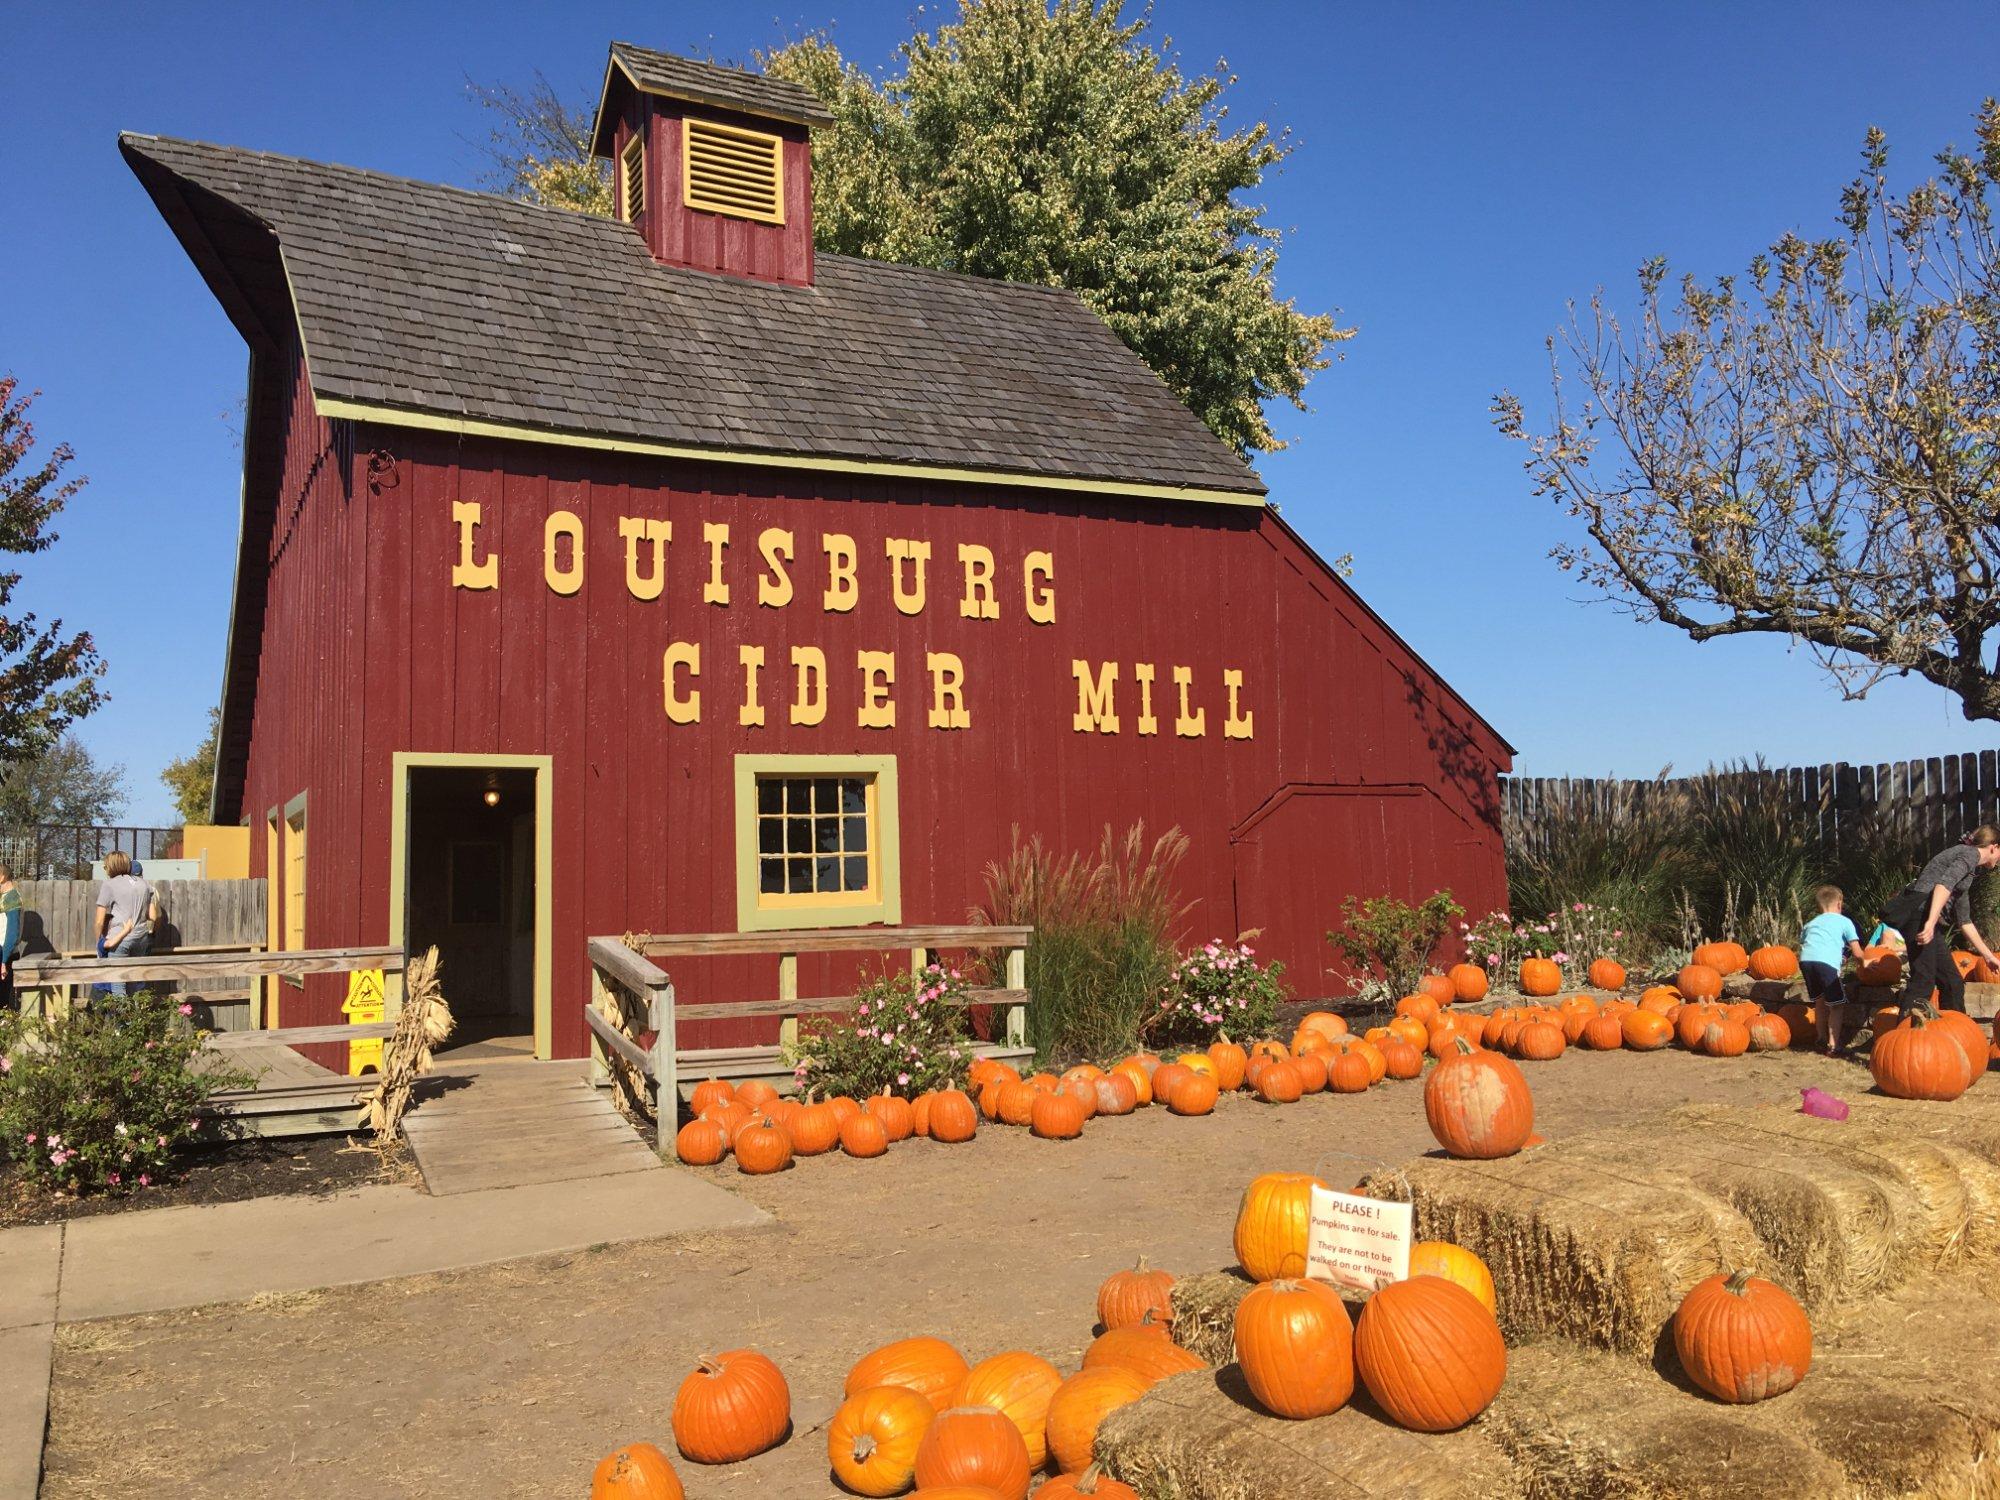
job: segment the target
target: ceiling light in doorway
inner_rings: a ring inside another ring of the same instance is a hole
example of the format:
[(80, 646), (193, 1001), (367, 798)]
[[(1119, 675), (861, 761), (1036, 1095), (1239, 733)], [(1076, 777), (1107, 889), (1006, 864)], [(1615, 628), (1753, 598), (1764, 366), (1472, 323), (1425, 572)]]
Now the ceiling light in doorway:
[(486, 779), (485, 789), (482, 794), (482, 799), (487, 808), (496, 808), (501, 802), (501, 793), (497, 775), (489, 773)]

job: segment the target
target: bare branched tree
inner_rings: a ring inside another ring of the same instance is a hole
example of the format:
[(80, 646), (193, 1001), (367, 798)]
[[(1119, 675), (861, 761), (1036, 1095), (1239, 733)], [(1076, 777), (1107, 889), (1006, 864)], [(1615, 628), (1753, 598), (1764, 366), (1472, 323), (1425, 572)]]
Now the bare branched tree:
[(1752, 632), (1784, 634), (1812, 649), (1849, 698), (1859, 698), (1886, 675), (1915, 673), (1956, 695), (1968, 720), (2000, 720), (2000, 665), (1990, 648), (2000, 629), (2000, 299), (1991, 197), (2000, 181), (2000, 106), (1989, 98), (1977, 115), (1977, 150), (1940, 152), (1937, 174), (1899, 196), (1889, 190), (1887, 142), (1878, 129), (1867, 133), (1862, 172), (1843, 192), (1840, 232), (1815, 243), (1789, 233), (1751, 262), (1746, 279), (1682, 280), (1670, 306), (1666, 263), (1655, 260), (1640, 271), (1641, 317), (1629, 331), (1607, 310), (1601, 293), (1549, 343), (1556, 397), (1552, 428), (1531, 430), (1518, 397), (1502, 392), (1493, 407), (1502, 433), (1527, 444), (1534, 486), (1582, 521), (1587, 538), (1552, 550), (1560, 564), (1639, 616), (1676, 626), (1697, 641)]
[(572, 108), (544, 75), (538, 71), (527, 88), (466, 82), (469, 96), (490, 115), (491, 127), (485, 140), (474, 143), (489, 160), (488, 182), (495, 190), (526, 201), (610, 216), (614, 210), (608, 163), (592, 157), (591, 136), (596, 99), (594, 93)]

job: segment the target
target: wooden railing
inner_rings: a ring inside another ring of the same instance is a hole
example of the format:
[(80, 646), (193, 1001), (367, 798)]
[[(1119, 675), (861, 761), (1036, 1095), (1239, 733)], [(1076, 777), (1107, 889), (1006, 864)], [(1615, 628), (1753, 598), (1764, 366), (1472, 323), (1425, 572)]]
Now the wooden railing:
[[(1026, 950), (1033, 928), (967, 925), (863, 928), (648, 936), (633, 947), (621, 938), (593, 937), (587, 943), (593, 975), (593, 999), (584, 1016), (592, 1039), (593, 1078), (608, 1081), (607, 1054), (616, 1056), (654, 1089), (658, 1152), (664, 1157), (672, 1151), (678, 1105), (680, 1062), (724, 1058), (749, 1071), (776, 1064), (786, 1046), (795, 1042), (800, 1015), (847, 1014), (859, 1000), (857, 995), (802, 997), (798, 994), (798, 957), (810, 953), (908, 951), (913, 971), (921, 970), (936, 952), (958, 949), (1004, 950), (1004, 985), (968, 989), (963, 1004), (1005, 1006), (1005, 1046), (1017, 1050), (1026, 1046)], [(779, 957), (776, 999), (678, 1004), (671, 978), (653, 958), (747, 956)], [(679, 1021), (782, 1016), (778, 1046), (681, 1052), (675, 1039)], [(650, 1047), (642, 1043), (635, 1017), (653, 1034)]]

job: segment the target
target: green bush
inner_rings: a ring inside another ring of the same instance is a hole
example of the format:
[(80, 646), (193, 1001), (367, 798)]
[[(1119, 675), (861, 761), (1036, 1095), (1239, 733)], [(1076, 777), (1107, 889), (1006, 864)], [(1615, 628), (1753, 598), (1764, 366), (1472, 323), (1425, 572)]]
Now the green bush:
[(1364, 981), (1378, 972), (1396, 995), (1411, 993), (1430, 966), (1431, 958), (1463, 911), (1447, 889), (1436, 893), (1414, 906), (1396, 898), (1345, 899), (1342, 909), (1343, 928), (1327, 931), (1326, 938)]
[(1175, 828), (1148, 842), (1143, 824), (1135, 824), (1120, 839), (1107, 827), (1096, 853), (1058, 856), (1036, 837), (1023, 844), (1016, 829), (1008, 858), (985, 868), (986, 901), (973, 912), (974, 919), (994, 925), (1033, 925), (1034, 933), (1026, 956), (1029, 1038), (1044, 1063), (1106, 1058), (1132, 1051), (1175, 966), (1175, 934), (1189, 911), (1177, 895), (1176, 875), (1189, 841)]
[(1270, 1034), (1278, 1007), (1286, 998), (1282, 964), (1258, 965), (1249, 944), (1213, 939), (1181, 958), (1166, 982), (1156, 1009), (1142, 1029), (1145, 1041), (1152, 1047), (1183, 1046), (1205, 1047), (1224, 1035), (1246, 1042)]
[(885, 1092), (911, 1097), (924, 1091), (952, 1087), (962, 1079), (971, 1055), (964, 1028), (965, 982), (959, 969), (933, 962), (918, 974), (903, 971), (883, 975), (863, 987), (849, 1016), (804, 1022), (802, 1037), (790, 1053), (799, 1087), (804, 1093), (823, 1098), (845, 1095), (856, 1099)]
[(150, 992), (103, 1000), (48, 1020), (0, 1011), (0, 1146), (12, 1174), (49, 1189), (73, 1192), (129, 1191), (157, 1185), (171, 1176), (173, 1156), (195, 1137), (200, 1111), (215, 1091), (250, 1086), (252, 1076), (221, 1064), (185, 1019), (192, 1008)]

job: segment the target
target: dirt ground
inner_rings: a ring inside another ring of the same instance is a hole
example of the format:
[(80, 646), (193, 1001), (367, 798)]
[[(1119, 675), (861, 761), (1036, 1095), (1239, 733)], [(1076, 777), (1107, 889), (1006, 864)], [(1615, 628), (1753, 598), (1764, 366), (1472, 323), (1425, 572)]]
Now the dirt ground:
[(0, 1227), (55, 1222), (110, 1213), (194, 1204), (220, 1203), (274, 1195), (323, 1195), (375, 1183), (415, 1182), (415, 1170), (404, 1149), (378, 1150), (366, 1142), (341, 1135), (285, 1140), (246, 1139), (193, 1150), (178, 1159), (180, 1177), (147, 1189), (80, 1197), (51, 1193), (20, 1183), (0, 1198)]
[[(1158, 1108), (1092, 1123), (1080, 1141), (1056, 1144), (994, 1126), (957, 1148), (913, 1139), (873, 1162), (822, 1156), (774, 1178), (744, 1178), (727, 1166), (706, 1174), (775, 1214), (767, 1230), (649, 1242), (480, 1270), (60, 1329), (53, 1377), (44, 1498), (293, 1493), (321, 1497), (583, 1496), (595, 1459), (623, 1442), (648, 1438), (672, 1452), (669, 1415), (676, 1386), (703, 1351), (752, 1345), (777, 1360), (792, 1386), (796, 1432), (780, 1449), (732, 1469), (707, 1470), (676, 1460), (690, 1495), (784, 1500), (833, 1494), (821, 1431), (851, 1361), (880, 1342), (921, 1332), (947, 1337), (973, 1359), (1021, 1346), (1073, 1371), (1092, 1332), (1096, 1284), (1140, 1253), (1175, 1272), (1229, 1265), (1235, 1204), (1245, 1182), (1264, 1169), (1314, 1170), (1336, 1185), (1432, 1148), (1416, 1082), (1274, 1108), (1234, 1095), (1207, 1118), (1179, 1119)], [(1539, 1130), (1553, 1140), (1689, 1101), (1795, 1103), (1804, 1085), (1857, 1096), (1870, 1086), (1864, 1066), (1796, 1052), (1714, 1060), (1676, 1051), (1575, 1053), (1530, 1068)]]

